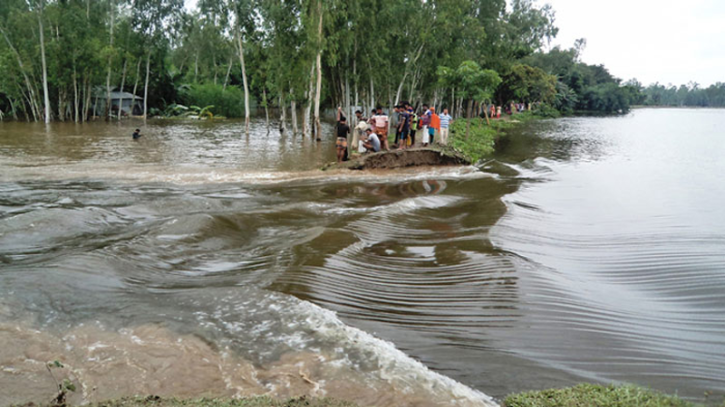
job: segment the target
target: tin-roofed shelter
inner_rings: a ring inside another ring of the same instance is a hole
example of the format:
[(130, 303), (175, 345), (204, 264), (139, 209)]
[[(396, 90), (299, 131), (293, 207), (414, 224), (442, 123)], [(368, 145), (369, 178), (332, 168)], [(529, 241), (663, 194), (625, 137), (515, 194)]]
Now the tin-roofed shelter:
[[(139, 116), (143, 114), (143, 98), (134, 95), (130, 93), (114, 90), (110, 92), (111, 110), (111, 114), (114, 116), (118, 116), (119, 106), (122, 106), (122, 116)], [(93, 95), (93, 106), (94, 116), (103, 116), (106, 111), (106, 90), (97, 88)]]

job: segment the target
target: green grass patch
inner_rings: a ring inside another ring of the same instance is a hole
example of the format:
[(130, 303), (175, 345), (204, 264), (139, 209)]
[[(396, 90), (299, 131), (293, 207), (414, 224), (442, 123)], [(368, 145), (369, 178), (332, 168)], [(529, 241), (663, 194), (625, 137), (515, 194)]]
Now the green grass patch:
[(676, 396), (665, 395), (654, 391), (630, 385), (620, 386), (611, 385), (607, 386), (591, 384), (582, 384), (569, 388), (527, 392), (508, 396), (504, 401), (504, 407), (694, 407), (698, 405), (683, 400)]
[[(505, 135), (505, 129), (512, 127), (517, 124), (508, 121), (500, 120), (492, 120), (489, 126), (484, 119), (476, 118), (470, 119), (456, 119), (452, 124), (450, 128), (449, 141), (449, 145), (461, 153), (474, 163), (493, 152), (496, 140), (500, 137)], [(470, 121), (470, 127), (466, 126)]]

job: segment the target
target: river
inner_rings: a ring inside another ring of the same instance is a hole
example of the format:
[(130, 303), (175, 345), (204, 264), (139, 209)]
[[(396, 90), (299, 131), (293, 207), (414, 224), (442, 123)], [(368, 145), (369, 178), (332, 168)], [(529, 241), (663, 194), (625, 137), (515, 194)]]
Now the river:
[(725, 185), (720, 178), (725, 171), (725, 110), (641, 109), (623, 117), (559, 119), (526, 124), (503, 138), (496, 154), (481, 166), (363, 172), (322, 172), (317, 169), (334, 158), (334, 140), (331, 136), (318, 143), (304, 137), (268, 132), (263, 121), (254, 120), (248, 136), (234, 120), (211, 123), (149, 121), (139, 141), (130, 140), (135, 123), (57, 124), (0, 123), (0, 381), (0, 404), (50, 400), (55, 385), (44, 364), (57, 359), (66, 365), (53, 373), (79, 384), (71, 401), (96, 400), (130, 394), (239, 396), (260, 394), (332, 396), (378, 406), (486, 406), (512, 392), (570, 385), (583, 381), (634, 383), (701, 401), (706, 391), (719, 401), (725, 392)]

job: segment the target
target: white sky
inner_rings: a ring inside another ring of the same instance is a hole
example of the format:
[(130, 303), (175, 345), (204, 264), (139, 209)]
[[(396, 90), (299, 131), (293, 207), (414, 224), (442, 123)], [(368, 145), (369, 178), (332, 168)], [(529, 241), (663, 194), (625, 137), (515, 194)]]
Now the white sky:
[(679, 85), (693, 80), (706, 87), (716, 82), (725, 82), (725, 0), (539, 0), (539, 4), (550, 3), (556, 12), (556, 24), (560, 32), (552, 43), (567, 48), (571, 47), (576, 39), (583, 37), (587, 39), (587, 46), (582, 56), (583, 61), (590, 64), (604, 64), (614, 76), (627, 80), (635, 77), (645, 85), (656, 82)]
[[(583, 61), (590, 64), (604, 64), (613, 75), (624, 80), (636, 78), (645, 85), (656, 82), (679, 85), (694, 81), (705, 87), (717, 82), (725, 82), (725, 0), (538, 0), (538, 4), (550, 3), (556, 12), (556, 24), (559, 28), (559, 34), (552, 43), (569, 49), (577, 38), (586, 38), (587, 46), (582, 56)], [(188, 9), (195, 7), (197, 0), (184, 0)]]

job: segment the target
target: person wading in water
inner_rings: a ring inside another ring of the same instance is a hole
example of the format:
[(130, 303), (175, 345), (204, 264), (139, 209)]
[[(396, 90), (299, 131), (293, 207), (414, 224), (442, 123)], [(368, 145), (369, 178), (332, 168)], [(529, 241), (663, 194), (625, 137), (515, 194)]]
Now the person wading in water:
[(138, 140), (138, 139), (143, 136), (140, 133), (140, 129), (136, 129), (133, 134), (132, 136), (133, 140)]
[(337, 138), (336, 142), (337, 158), (338, 163), (342, 163), (342, 161), (346, 159), (346, 153), (348, 145), (347, 138), (350, 132), (350, 128), (346, 123), (346, 117), (342, 115), (342, 111), (341, 107), (338, 107), (337, 116)]

